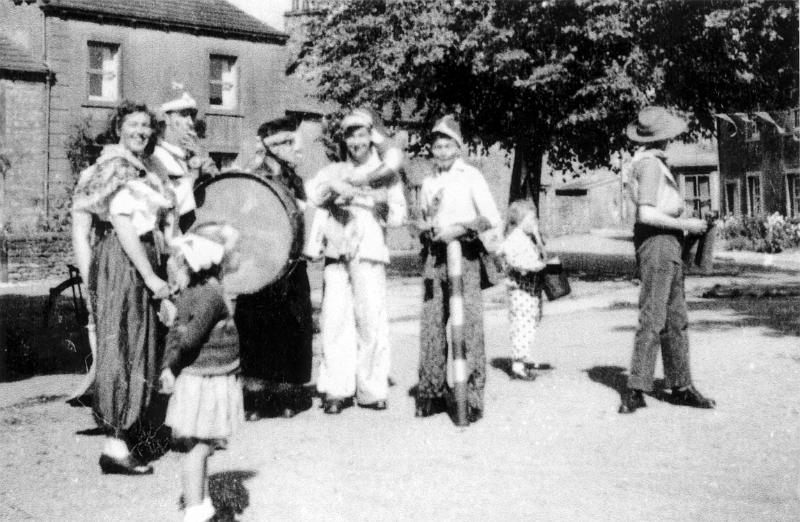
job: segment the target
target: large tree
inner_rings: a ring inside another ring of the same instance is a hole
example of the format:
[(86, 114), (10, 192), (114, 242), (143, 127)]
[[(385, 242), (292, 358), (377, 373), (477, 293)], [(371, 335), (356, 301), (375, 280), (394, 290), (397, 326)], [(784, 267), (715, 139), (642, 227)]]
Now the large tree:
[(300, 60), (315, 76), (322, 97), (345, 106), (370, 105), (398, 118), (409, 108), (424, 127), (447, 111), (460, 117), (466, 135), (485, 147), (497, 143), (516, 152), (509, 198), (538, 197), (542, 154), (547, 152), (550, 161), (562, 167), (576, 161), (589, 167), (608, 163), (611, 153), (627, 146), (622, 130), (645, 104), (664, 104), (690, 116), (695, 133), (711, 133), (714, 128), (714, 114), (721, 111), (784, 108), (798, 104), (798, 12), (796, 1), (716, 0), (558, 0), (535, 2), (500, 0), (332, 0), (325, 16), (312, 23)]

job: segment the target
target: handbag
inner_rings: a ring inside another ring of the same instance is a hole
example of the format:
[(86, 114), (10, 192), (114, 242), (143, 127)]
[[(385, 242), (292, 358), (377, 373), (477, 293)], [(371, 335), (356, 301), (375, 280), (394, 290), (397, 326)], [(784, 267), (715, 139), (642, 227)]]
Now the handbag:
[(548, 299), (552, 301), (571, 293), (571, 288), (565, 271), (559, 259), (555, 257), (549, 260), (541, 273), (542, 277), (542, 283), (544, 292)]

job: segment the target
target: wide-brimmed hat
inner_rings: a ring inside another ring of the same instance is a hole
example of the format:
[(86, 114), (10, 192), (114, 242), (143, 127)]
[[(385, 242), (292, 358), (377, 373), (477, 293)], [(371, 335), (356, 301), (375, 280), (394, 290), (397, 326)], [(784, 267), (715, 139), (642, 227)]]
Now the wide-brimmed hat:
[(682, 119), (672, 114), (662, 107), (656, 106), (644, 107), (638, 114), (637, 120), (626, 127), (626, 134), (630, 140), (643, 143), (667, 140), (675, 137), (686, 131), (688, 127), (687, 123)]
[(453, 115), (446, 115), (438, 120), (433, 127), (431, 132), (434, 134), (441, 134), (453, 139), (462, 149), (464, 145), (463, 138), (461, 131), (460, 125)]

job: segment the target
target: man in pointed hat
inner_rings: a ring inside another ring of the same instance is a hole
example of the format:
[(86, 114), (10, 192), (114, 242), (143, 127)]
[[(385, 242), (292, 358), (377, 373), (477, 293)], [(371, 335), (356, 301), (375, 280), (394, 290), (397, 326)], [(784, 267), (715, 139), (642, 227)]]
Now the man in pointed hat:
[(693, 385), (689, 367), (688, 320), (684, 289), (684, 266), (682, 260), (682, 246), (685, 233), (700, 234), (706, 230), (706, 221), (697, 218), (683, 217), (684, 201), (677, 181), (667, 166), (665, 152), (668, 143), (687, 130), (686, 122), (670, 113), (665, 108), (652, 106), (641, 109), (636, 120), (625, 129), (628, 139), (642, 145), (632, 159), (632, 182), (637, 211), (634, 229), (634, 243), (640, 280), (639, 317), (627, 389), (623, 391), (619, 413), (628, 414), (646, 406), (644, 394), (652, 391), (656, 359), (659, 349), (662, 354), (666, 385), (672, 389), (670, 402), (699, 408), (715, 408), (715, 401), (700, 394)]
[(178, 209), (182, 216), (195, 209), (193, 191), (196, 181), (204, 177), (218, 176), (218, 169), (205, 151), (200, 147), (199, 140), (195, 127), (197, 114), (197, 102), (189, 93), (184, 91), (178, 96), (163, 103), (158, 110), (158, 117), (162, 125), (160, 137), (151, 157), (151, 165), (172, 180), (177, 199)]
[(421, 236), (424, 256), (424, 288), (420, 331), (419, 382), (417, 392), (416, 417), (425, 417), (443, 411), (447, 390), (446, 372), (448, 347), (446, 329), (449, 316), (448, 302), (450, 295), (447, 265), (447, 244), (455, 240), (461, 243), (461, 258), (463, 297), (463, 319), (467, 366), (467, 396), (469, 421), (474, 422), (482, 417), (484, 408), (483, 397), (486, 370), (481, 289), (481, 267), (486, 249), (479, 235), (488, 240), (499, 232), (501, 218), (488, 186), (481, 172), (461, 159), (465, 147), (459, 123), (451, 116), (445, 116), (436, 122), (432, 130), (431, 152), (433, 156), (434, 172), (424, 179), (420, 190), (419, 203), (426, 225)]

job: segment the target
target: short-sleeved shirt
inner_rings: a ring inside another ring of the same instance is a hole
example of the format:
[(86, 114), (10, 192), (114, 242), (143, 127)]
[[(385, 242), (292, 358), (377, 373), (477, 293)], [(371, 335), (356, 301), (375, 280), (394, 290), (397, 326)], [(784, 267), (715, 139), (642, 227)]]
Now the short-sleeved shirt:
[(683, 202), (679, 188), (675, 179), (664, 162), (663, 152), (650, 150), (645, 150), (637, 153), (633, 160), (633, 176), (637, 184), (637, 204), (652, 206), (672, 217), (679, 217), (683, 211)]

